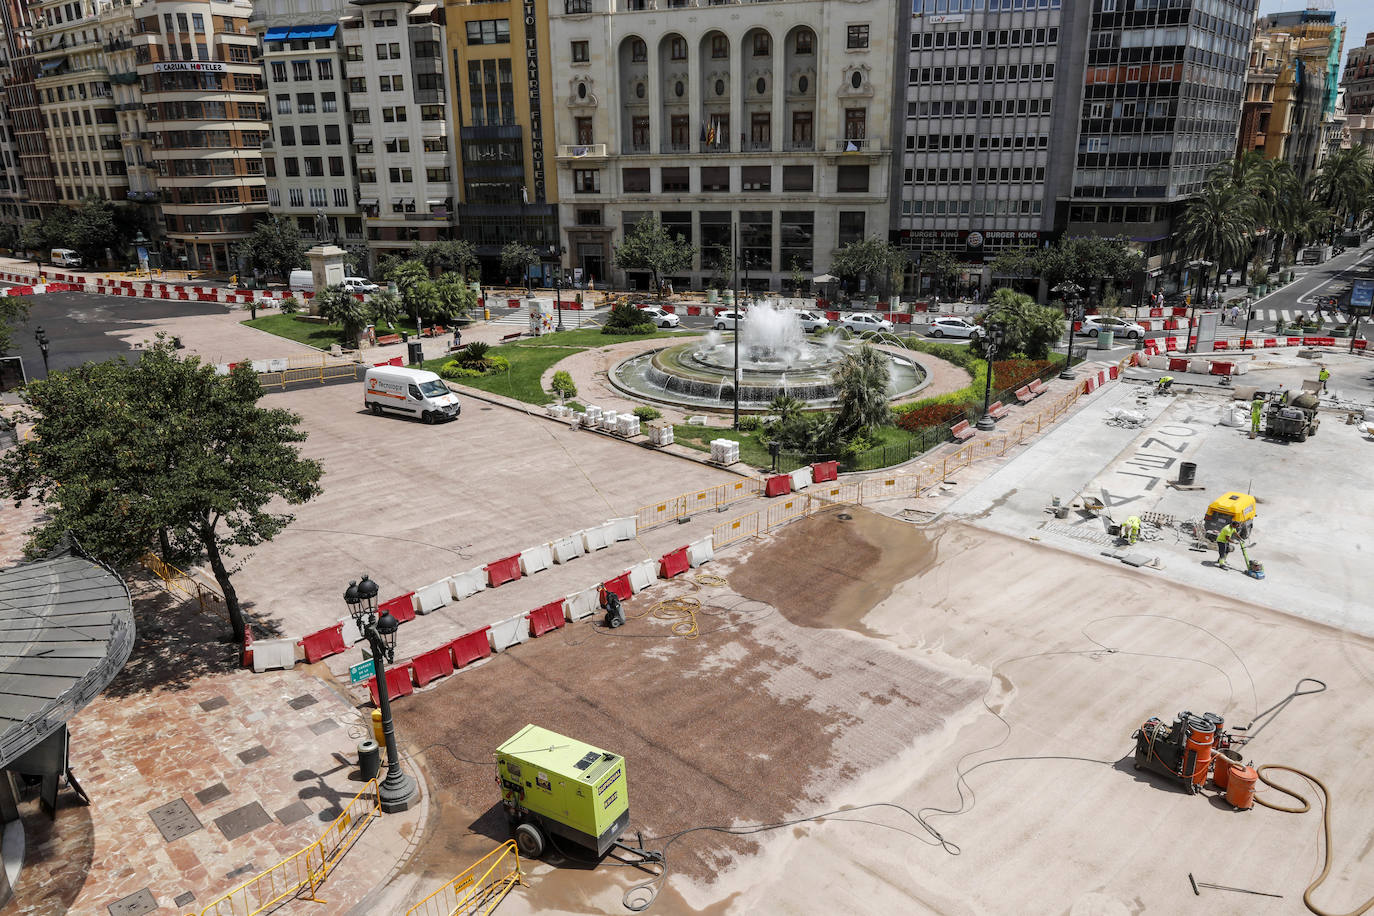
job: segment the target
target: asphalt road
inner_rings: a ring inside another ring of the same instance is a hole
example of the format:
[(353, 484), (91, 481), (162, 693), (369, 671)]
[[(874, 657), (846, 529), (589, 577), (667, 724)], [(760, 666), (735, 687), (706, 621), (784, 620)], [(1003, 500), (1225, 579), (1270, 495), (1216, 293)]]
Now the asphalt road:
[[(149, 325), (172, 317), (224, 313), (225, 305), (187, 301), (115, 297), (68, 292), (30, 296), (31, 310), (29, 320), (14, 329), (13, 340), (17, 356), (22, 356), (28, 378), (42, 378), (44, 373), (43, 359), (35, 338), (36, 328), (43, 327), (49, 340), (49, 370), (56, 371), (135, 352), (127, 336), (140, 325)], [(150, 326), (147, 337), (151, 338), (154, 332)]]

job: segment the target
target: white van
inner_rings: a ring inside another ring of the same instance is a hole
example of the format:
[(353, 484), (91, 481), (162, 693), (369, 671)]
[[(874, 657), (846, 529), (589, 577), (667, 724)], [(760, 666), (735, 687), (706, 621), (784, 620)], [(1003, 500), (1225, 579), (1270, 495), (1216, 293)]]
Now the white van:
[(75, 250), (66, 248), (56, 248), (51, 250), (50, 257), (50, 261), (53, 266), (71, 268), (80, 268), (82, 265), (82, 260)]
[(288, 289), (295, 291), (303, 291), (314, 292), (314, 279), (312, 270), (306, 269), (292, 270), (289, 276)]
[(365, 391), (364, 404), (376, 415), (381, 415), (386, 409), (416, 417), (429, 424), (442, 419), (456, 419), (462, 410), (459, 400), (438, 375), (429, 371), (390, 366), (368, 368), (364, 380)]

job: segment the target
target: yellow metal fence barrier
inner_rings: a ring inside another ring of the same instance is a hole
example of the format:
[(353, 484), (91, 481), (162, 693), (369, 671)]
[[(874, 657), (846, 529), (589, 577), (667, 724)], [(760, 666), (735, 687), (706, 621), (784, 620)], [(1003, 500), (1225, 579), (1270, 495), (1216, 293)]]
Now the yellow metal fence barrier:
[(316, 894), (328, 875), (367, 824), (380, 813), (377, 780), (373, 779), (349, 803), (318, 840), (207, 905), (199, 916), (254, 916), (309, 887), (302, 899), (324, 903)]
[[(518, 851), (514, 841), (507, 841), (408, 910), (406, 916), (460, 916), (490, 913), (515, 885), (522, 883)], [(495, 876), (504, 861), (511, 870)]]
[(840, 505), (857, 505), (889, 499), (915, 497), (948, 478), (950, 474), (982, 458), (1005, 456), (1011, 448), (1026, 441), (1062, 417), (1082, 394), (1083, 386), (1080, 382), (1055, 403), (1003, 433), (971, 441), (915, 472), (877, 475), (856, 481), (822, 483), (747, 514), (716, 525), (713, 529), (713, 545), (718, 550), (734, 542), (765, 533), (792, 520)]
[(762, 481), (755, 479), (741, 479), (705, 489), (684, 494), (641, 507), (636, 510), (637, 530), (642, 531), (705, 511), (716, 511), (737, 501), (758, 495), (762, 489)]
[(196, 601), (202, 611), (212, 612), (227, 619), (223, 607), (223, 595), (219, 592), (151, 553), (147, 553), (140, 559), (140, 563), (161, 580), (169, 592), (180, 595), (186, 599)]

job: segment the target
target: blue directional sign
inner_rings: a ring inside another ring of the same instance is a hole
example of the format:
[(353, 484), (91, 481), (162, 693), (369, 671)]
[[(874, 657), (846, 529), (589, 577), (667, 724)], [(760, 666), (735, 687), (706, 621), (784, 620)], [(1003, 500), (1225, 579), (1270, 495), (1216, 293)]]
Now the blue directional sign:
[(1352, 285), (1350, 303), (1350, 312), (1368, 315), (1374, 307), (1374, 281), (1366, 280), (1356, 280)]

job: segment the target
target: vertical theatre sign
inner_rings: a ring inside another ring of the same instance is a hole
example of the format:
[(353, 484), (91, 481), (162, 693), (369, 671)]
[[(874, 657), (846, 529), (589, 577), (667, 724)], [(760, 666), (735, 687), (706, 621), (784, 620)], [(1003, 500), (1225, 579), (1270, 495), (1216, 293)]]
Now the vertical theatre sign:
[(543, 204), (546, 200), (546, 187), (544, 153), (542, 135), (542, 89), (540, 78), (536, 5), (535, 0), (523, 0), (523, 8), (528, 92), (530, 96), (530, 142), (535, 201)]

